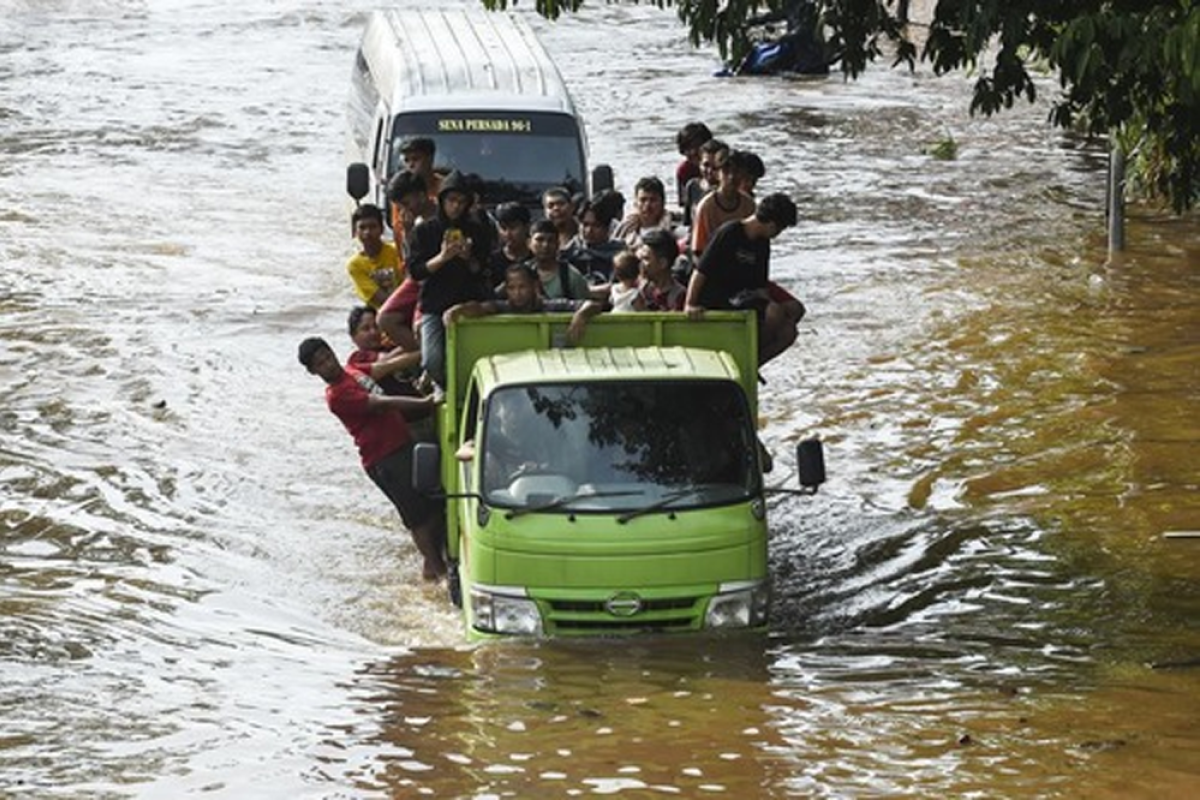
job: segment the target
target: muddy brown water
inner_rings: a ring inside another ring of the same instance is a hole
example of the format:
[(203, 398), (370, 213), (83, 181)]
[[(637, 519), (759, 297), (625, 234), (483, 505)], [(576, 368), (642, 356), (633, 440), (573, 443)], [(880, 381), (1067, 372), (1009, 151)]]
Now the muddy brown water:
[[(810, 306), (798, 346), (766, 369), (762, 436), (777, 455), (776, 481), (791, 480), (793, 444), (813, 432), (825, 438), (831, 481), (815, 498), (772, 500), (774, 613), (767, 636), (467, 646), (440, 593), (419, 587), (417, 561), (293, 353), (297, 340), (316, 332), (345, 347), (343, 316), (352, 299), (344, 274), (343, 115), (351, 58), (369, 4), (9, 0), (0, 25), (0, 797), (856, 797), (1191, 797), (1200, 778), (1200, 541), (1162, 535), (1200, 529), (1197, 399), (1200, 394), (1200, 225), (1133, 208), (1127, 253), (1108, 259), (1102, 220), (1104, 152), (1047, 127), (1045, 104), (978, 121), (964, 115), (972, 78), (872, 70), (861, 80), (717, 80), (712, 52), (691, 50), (670, 14), (633, 6), (602, 6), (542, 30), (586, 117), (594, 159), (612, 164), (626, 193), (641, 174), (671, 175), (673, 131), (695, 118), (766, 160), (765, 190), (788, 190), (802, 205), (802, 222), (777, 242), (773, 271)], [(936, 161), (924, 151), (949, 135), (959, 144), (955, 161)]]

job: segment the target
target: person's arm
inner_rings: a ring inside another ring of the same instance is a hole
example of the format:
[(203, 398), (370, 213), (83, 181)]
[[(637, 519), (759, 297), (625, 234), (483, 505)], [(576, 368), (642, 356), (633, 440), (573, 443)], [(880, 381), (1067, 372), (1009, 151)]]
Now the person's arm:
[(439, 251), (425, 262), (425, 268), (428, 273), (435, 273), (455, 258), (471, 258), (471, 241), (463, 237), (451, 236), (451, 231), (446, 231), (442, 239)]
[(460, 318), (470, 318), (491, 315), (497, 313), (498, 307), (496, 303), (491, 301), (469, 301), (455, 305), (443, 312), (443, 324), (448, 327)]
[(572, 345), (577, 344), (582, 338), (588, 321), (605, 310), (607, 304), (588, 299), (575, 311), (567, 331), (568, 340)]
[(413, 238), (412, 257), (409, 264), (409, 272), (416, 280), (425, 280), (456, 258), (467, 257), (471, 243), (464, 237), (454, 236), (435, 221), (431, 220), (420, 224), (414, 231)]
[(413, 414), (432, 412), (440, 401), (433, 396), (422, 397), (404, 396), (397, 396), (371, 393), (367, 395), (367, 410), (373, 413), (379, 413), (392, 410), (397, 411), (406, 416)]
[(601, 299), (607, 296), (606, 292), (598, 296), (593, 292), (593, 288), (588, 282), (581, 272), (573, 266), (568, 265), (567, 271), (567, 275), (570, 286), (569, 296), (574, 299), (585, 300), (590, 298)]
[(474, 439), (468, 439), (461, 445), (455, 453), (455, 459), (460, 462), (468, 463), (474, 460), (476, 453), (476, 449)]
[(589, 285), (588, 290), (585, 296), (589, 299), (600, 302), (604, 302), (608, 300), (611, 291), (612, 283), (603, 283), (601, 284)]
[(711, 235), (707, 213), (709, 198), (705, 197), (696, 207), (694, 211), (691, 228), (690, 250), (694, 258), (698, 258), (705, 248)]
[(390, 291), (386, 290), (383, 286), (376, 285), (376, 290), (366, 302), (369, 307), (377, 310), (384, 304), (390, 295)]
[(398, 346), (380, 357), (370, 365), (370, 377), (376, 381), (380, 380), (393, 374), (414, 368), (420, 364), (420, 351), (408, 350)]
[(692, 273), (689, 281), (685, 298), (684, 310), (690, 319), (698, 319), (703, 316), (704, 309), (700, 304), (700, 299), (707, 277), (698, 269)]

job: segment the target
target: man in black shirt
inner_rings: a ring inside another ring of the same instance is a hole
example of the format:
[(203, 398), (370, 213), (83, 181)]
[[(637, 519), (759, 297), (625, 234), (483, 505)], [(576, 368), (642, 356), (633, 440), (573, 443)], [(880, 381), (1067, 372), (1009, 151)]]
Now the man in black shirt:
[(759, 366), (785, 351), (795, 340), (797, 333), (794, 322), (781, 304), (772, 298), (768, 285), (771, 240), (797, 221), (797, 207), (786, 194), (776, 193), (764, 197), (758, 204), (754, 215), (743, 220), (727, 222), (719, 228), (705, 249), (690, 279), (684, 309), (692, 319), (700, 317), (706, 309), (756, 309), (759, 321)]
[(442, 313), (459, 302), (489, 299), (491, 294), (486, 267), (490, 251), (490, 234), (469, 215), (474, 198), (460, 172), (452, 171), (443, 180), (438, 199), (437, 216), (421, 221), (414, 230), (408, 265), (409, 274), (421, 283), (418, 305), (422, 315), (420, 326), (422, 366), (429, 378), (444, 388), (445, 374), (445, 352)]

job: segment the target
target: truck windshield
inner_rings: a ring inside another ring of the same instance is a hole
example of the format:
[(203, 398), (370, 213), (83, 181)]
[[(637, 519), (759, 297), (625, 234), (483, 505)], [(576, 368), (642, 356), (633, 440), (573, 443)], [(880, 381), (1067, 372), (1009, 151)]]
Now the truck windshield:
[(484, 181), (484, 201), (489, 207), (508, 200), (539, 206), (542, 191), (553, 186), (563, 186), (573, 193), (584, 191), (586, 183), (582, 134), (576, 120), (565, 114), (490, 111), (486, 112), (406, 113), (397, 116), (393, 125), (390, 174), (403, 167), (400, 147), (404, 139), (420, 136), (434, 139), (436, 150), (434, 164), (436, 170), (478, 174)]
[(757, 444), (745, 397), (739, 385), (731, 381), (596, 382), (580, 384), (509, 387), (495, 391), (487, 402), (483, 425), (483, 495), (494, 506), (560, 513), (630, 511), (658, 503), (670, 511), (742, 501), (758, 493)]

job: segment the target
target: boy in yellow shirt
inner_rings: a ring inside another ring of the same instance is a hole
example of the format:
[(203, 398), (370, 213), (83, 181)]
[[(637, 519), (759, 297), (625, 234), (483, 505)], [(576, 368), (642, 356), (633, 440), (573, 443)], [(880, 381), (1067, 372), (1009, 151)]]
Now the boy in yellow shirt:
[(358, 295), (366, 305), (378, 310), (404, 279), (404, 271), (396, 247), (391, 243), (383, 240), (383, 214), (380, 208), (372, 204), (362, 204), (353, 212), (352, 221), (355, 235), (361, 250), (347, 261), (347, 271)]

